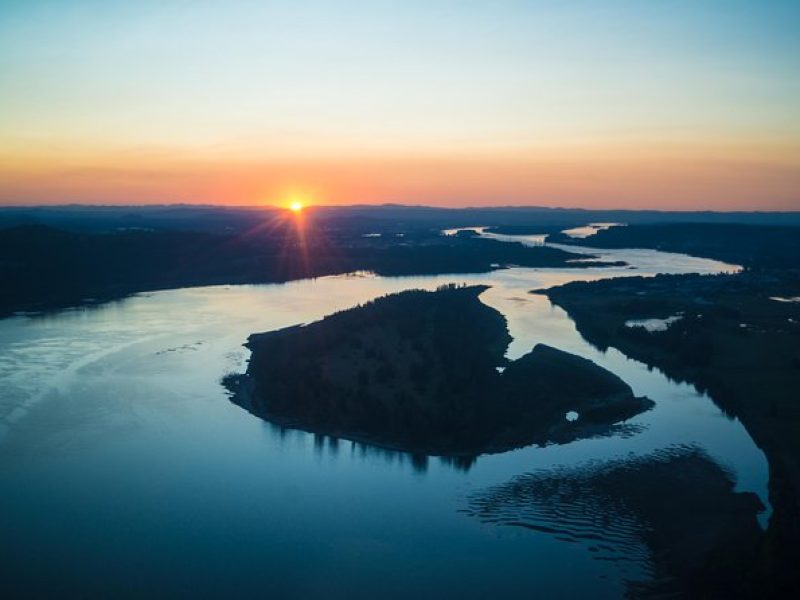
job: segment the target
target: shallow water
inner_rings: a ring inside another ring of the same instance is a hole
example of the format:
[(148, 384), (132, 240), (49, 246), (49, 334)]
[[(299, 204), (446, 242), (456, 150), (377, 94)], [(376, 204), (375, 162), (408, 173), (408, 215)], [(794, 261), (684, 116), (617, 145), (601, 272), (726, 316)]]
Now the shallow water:
[[(506, 269), (487, 274), (389, 278), (359, 274), (260, 286), (218, 286), (143, 294), (102, 306), (0, 320), (0, 533), (3, 539), (1, 563), (7, 590), (24, 584), (31, 591), (67, 592), (78, 588), (97, 595), (158, 593), (200, 596), (247, 594), (420, 597), (510, 595), (619, 597), (626, 579), (640, 576), (635, 566), (596, 561), (582, 544), (564, 542), (546, 534), (483, 524), (462, 514), (470, 493), (552, 465), (579, 465), (589, 460), (639, 455), (677, 444), (697, 444), (737, 475), (739, 489), (757, 492), (766, 504), (767, 462), (738, 422), (724, 417), (708, 398), (612, 350), (602, 354), (582, 340), (565, 313), (531, 291), (573, 280), (667, 272), (715, 272), (733, 268), (720, 262), (644, 250), (595, 251), (605, 260), (626, 260), (638, 269)], [(250, 333), (307, 322), (387, 293), (410, 288), (431, 289), (448, 282), (491, 284), (480, 299), (505, 314), (513, 339), (507, 354), (515, 359), (540, 341), (591, 359), (621, 376), (637, 393), (655, 399), (657, 408), (630, 421), (635, 430), (626, 435), (482, 456), (467, 472), (437, 459), (424, 461), (270, 426), (230, 403), (218, 380), (227, 372), (244, 370), (247, 354), (242, 344)]]

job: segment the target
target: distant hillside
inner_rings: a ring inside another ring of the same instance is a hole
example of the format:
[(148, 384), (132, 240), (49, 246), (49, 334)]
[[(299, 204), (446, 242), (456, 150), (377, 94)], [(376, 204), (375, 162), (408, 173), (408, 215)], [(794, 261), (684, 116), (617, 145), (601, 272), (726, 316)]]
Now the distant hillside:
[(194, 231), (133, 229), (111, 233), (80, 233), (36, 225), (0, 229), (0, 317), (19, 310), (38, 310), (79, 304), (88, 298), (99, 300), (120, 297), (133, 292), (201, 285), (275, 282), (363, 270), (389, 275), (485, 272), (506, 266), (585, 268), (587, 264), (569, 260), (588, 257), (553, 248), (532, 248), (491, 240), (458, 236), (441, 236), (438, 232), (380, 237), (334, 234), (308, 223), (298, 230), (294, 221), (283, 215), (246, 234), (216, 234)]
[[(523, 206), (511, 207), (446, 208), (399, 205), (355, 205), (351, 206), (323, 206), (306, 209), (306, 217), (325, 229), (353, 233), (364, 233), (372, 231), (397, 231), (426, 230), (468, 226), (526, 227), (548, 228), (537, 233), (585, 225), (592, 222), (619, 222), (631, 224), (676, 223), (732, 223), (758, 225), (800, 225), (800, 212), (689, 212), (573, 209)], [(182, 230), (218, 233), (244, 233), (286, 212), (270, 207), (235, 207), (191, 205), (98, 206), (90, 205), (0, 207), (0, 228), (35, 224), (82, 232), (111, 232), (133, 227), (160, 230)]]

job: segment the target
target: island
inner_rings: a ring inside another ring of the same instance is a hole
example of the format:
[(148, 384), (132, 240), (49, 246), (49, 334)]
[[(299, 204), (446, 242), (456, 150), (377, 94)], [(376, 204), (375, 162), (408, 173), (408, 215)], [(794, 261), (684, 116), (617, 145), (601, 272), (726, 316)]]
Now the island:
[(590, 361), (541, 344), (519, 360), (509, 361), (504, 356), (510, 338), (503, 315), (478, 300), (486, 286), (448, 286), (433, 292), (414, 290), (387, 296), (310, 324), (250, 336), (247, 345), (253, 353), (246, 374), (225, 377), (234, 402), (267, 421), (285, 426), (415, 454), (470, 457), (535, 444), (565, 443), (579, 438), (610, 433), (624, 421), (652, 407), (650, 399), (636, 397), (624, 381)]

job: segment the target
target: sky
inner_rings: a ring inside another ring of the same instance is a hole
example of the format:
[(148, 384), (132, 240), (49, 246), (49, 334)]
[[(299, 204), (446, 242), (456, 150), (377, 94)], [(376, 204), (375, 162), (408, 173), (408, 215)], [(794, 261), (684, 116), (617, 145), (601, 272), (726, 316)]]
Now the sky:
[(403, 203), (449, 206), (514, 205), (733, 210), (800, 210), (800, 3), (796, 1), (484, 1), (226, 1), (0, 0), (0, 205), (86, 203), (113, 204), (172, 203), (279, 205), (300, 199), (308, 204)]

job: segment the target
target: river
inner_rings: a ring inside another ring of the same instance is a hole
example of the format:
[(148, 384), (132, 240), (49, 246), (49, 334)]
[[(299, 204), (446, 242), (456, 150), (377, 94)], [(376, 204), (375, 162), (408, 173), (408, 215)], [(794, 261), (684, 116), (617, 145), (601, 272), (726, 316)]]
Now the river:
[[(756, 492), (766, 504), (767, 461), (737, 420), (725, 417), (709, 398), (611, 350), (602, 353), (583, 341), (566, 313), (528, 291), (577, 280), (661, 273), (713, 273), (736, 268), (711, 260), (647, 250), (592, 250), (604, 260), (624, 260), (633, 267), (566, 269), (509, 268), (484, 274), (386, 278), (362, 273), (267, 285), (203, 287), (142, 294), (106, 304), (39, 315), (17, 316), (0, 321), (0, 563), (6, 588), (43, 594), (124, 595), (398, 597), (574, 596), (621, 597), (627, 579), (642, 576), (636, 563), (597, 561), (582, 544), (566, 543), (546, 534), (482, 523), (462, 514), (469, 495), (522, 474), (559, 465), (580, 465), (592, 460), (644, 454), (676, 444), (696, 444), (737, 476), (737, 489)], [(382, 295), (412, 288), (431, 289), (448, 282), (491, 285), (480, 299), (505, 315), (513, 339), (507, 355), (516, 359), (540, 342), (589, 358), (622, 377), (635, 391), (656, 401), (656, 408), (631, 420), (628, 434), (481, 457), (466, 471), (433, 457), (427, 461), (268, 425), (230, 402), (219, 381), (225, 373), (244, 371), (248, 352), (241, 346), (249, 334), (307, 322)], [(513, 236), (533, 245), (544, 243), (536, 236)]]

